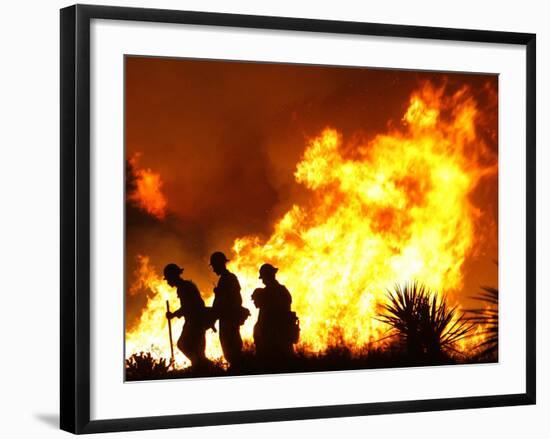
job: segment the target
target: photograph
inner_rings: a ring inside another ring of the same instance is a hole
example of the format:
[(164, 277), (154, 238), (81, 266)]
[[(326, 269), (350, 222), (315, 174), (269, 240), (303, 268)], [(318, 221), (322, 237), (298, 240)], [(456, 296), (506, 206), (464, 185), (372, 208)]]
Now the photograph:
[(494, 73), (390, 69), (360, 66), (324, 65), (149, 56), (125, 54), (124, 63), (124, 291), (112, 291), (124, 299), (124, 358), (120, 358), (126, 381), (330, 372), (351, 370), (437, 366), (455, 367), (499, 362), (499, 215), (499, 75)]

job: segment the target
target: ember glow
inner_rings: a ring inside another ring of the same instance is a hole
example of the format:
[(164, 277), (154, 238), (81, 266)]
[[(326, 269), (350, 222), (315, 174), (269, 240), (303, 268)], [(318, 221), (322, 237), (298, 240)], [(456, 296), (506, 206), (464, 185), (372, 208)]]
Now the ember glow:
[[(495, 178), (498, 170), (496, 155), (478, 134), (478, 127), (484, 120), (470, 89), (465, 86), (450, 94), (442, 87), (426, 81), (411, 97), (399, 124), (365, 140), (358, 136), (345, 137), (337, 127), (328, 126), (305, 142), (302, 155), (294, 170), (294, 181), (305, 188), (310, 196), (293, 205), (274, 222), (270, 236), (247, 235), (234, 238), (229, 267), (240, 279), (244, 304), (253, 314), (241, 329), (244, 340), (251, 341), (257, 311), (250, 299), (251, 292), (259, 286), (258, 267), (266, 261), (279, 268), (278, 278), (292, 293), (293, 307), (300, 319), (301, 338), (297, 347), (307, 352), (320, 353), (330, 347), (344, 345), (356, 353), (377, 344), (388, 328), (376, 318), (380, 305), (395, 284), (415, 280), (455, 301), (464, 283), (464, 267), (466, 259), (478, 251), (479, 239), (476, 235), (485, 221), (480, 208), (472, 202), (473, 193), (484, 178)], [(130, 292), (145, 287), (150, 293), (138, 323), (126, 334), (126, 354), (148, 350), (160, 357), (170, 357), (165, 316), (165, 300), (170, 299), (172, 309), (179, 307), (175, 293), (161, 278), (160, 267), (153, 267), (148, 256), (138, 254), (139, 264)], [(160, 190), (162, 183), (159, 175), (139, 169), (136, 193), (129, 196), (152, 215), (162, 219), (165, 215), (166, 201)], [(221, 358), (218, 335), (209, 330), (207, 334), (207, 357)], [(184, 355), (177, 352), (177, 366), (187, 365)], [(174, 334), (179, 334), (182, 323), (174, 320)], [(481, 338), (482, 328), (478, 328), (475, 343)], [(460, 347), (467, 350), (469, 344), (463, 342)]]

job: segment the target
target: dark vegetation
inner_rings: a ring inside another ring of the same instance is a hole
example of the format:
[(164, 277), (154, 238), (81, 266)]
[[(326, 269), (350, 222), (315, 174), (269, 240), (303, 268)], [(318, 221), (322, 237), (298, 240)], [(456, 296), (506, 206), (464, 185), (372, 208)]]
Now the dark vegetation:
[[(479, 308), (466, 310), (466, 314), (459, 312), (456, 306), (450, 307), (445, 296), (441, 297), (417, 283), (396, 286), (394, 291), (389, 291), (386, 304), (382, 305), (377, 319), (388, 325), (388, 332), (376, 346), (367, 346), (359, 352), (353, 352), (344, 345), (330, 347), (322, 353), (313, 354), (297, 349), (293, 359), (280, 366), (259, 364), (255, 356), (253, 343), (245, 343), (243, 354), (245, 366), (238, 371), (227, 371), (221, 361), (213, 362), (207, 367), (200, 370), (171, 368), (168, 359), (155, 359), (148, 353), (135, 354), (126, 360), (126, 381), (243, 375), (350, 370), (382, 368), (424, 366), (497, 362), (498, 342), (498, 289), (484, 288), (482, 293), (474, 298), (483, 303)], [(483, 334), (485, 338), (468, 353), (461, 352), (456, 348), (458, 343), (474, 335), (474, 329), (482, 327), (475, 335)]]
[(484, 340), (477, 345), (478, 352), (475, 357), (480, 361), (493, 362), (498, 361), (498, 325), (499, 321), (498, 314), (498, 306), (499, 294), (498, 289), (490, 287), (483, 287), (481, 293), (473, 298), (481, 302), (481, 307), (467, 310), (469, 314), (469, 321), (482, 327), (480, 334), (484, 335)]
[(453, 353), (458, 353), (455, 347), (456, 343), (469, 335), (474, 328), (474, 324), (462, 314), (458, 313), (457, 306), (449, 307), (445, 295), (441, 298), (435, 293), (428, 290), (423, 286), (415, 282), (402, 287), (397, 285), (394, 291), (388, 293), (388, 300), (386, 304), (382, 305), (383, 311), (378, 319), (391, 327), (389, 336), (395, 336), (402, 345), (406, 354), (412, 361), (417, 362), (427, 361), (433, 364), (448, 363), (452, 358)]

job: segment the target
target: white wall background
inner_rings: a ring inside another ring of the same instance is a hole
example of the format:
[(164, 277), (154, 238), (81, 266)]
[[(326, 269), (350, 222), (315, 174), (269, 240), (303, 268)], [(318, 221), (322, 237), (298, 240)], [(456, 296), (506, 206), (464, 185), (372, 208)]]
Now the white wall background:
[[(58, 430), (58, 366), (59, 208), (59, 85), (59, 8), (71, 3), (56, 0), (32, 1), (3, 3), (0, 30), (0, 271), (0, 404), (0, 429), (3, 437), (59, 437), (67, 434)], [(468, 438), (547, 437), (550, 433), (550, 382), (543, 372), (547, 371), (549, 326), (542, 316), (550, 310), (545, 297), (544, 275), (550, 262), (550, 233), (544, 227), (550, 220), (550, 208), (547, 189), (550, 184), (550, 174), (543, 172), (550, 163), (550, 152), (542, 147), (548, 140), (548, 125), (543, 123), (550, 117), (550, 90), (544, 78), (549, 76), (550, 15), (544, 2), (531, 0), (516, 2), (460, 0), (456, 2), (391, 0), (369, 4), (350, 0), (303, 2), (283, 0), (261, 2), (250, 0), (202, 0), (112, 1), (104, 0), (99, 4), (105, 4), (348, 20), (528, 32), (537, 33), (538, 202), (537, 222), (538, 250), (538, 406), (293, 422), (129, 433), (103, 435), (110, 437), (186, 437), (190, 438), (249, 437), (353, 437)]]

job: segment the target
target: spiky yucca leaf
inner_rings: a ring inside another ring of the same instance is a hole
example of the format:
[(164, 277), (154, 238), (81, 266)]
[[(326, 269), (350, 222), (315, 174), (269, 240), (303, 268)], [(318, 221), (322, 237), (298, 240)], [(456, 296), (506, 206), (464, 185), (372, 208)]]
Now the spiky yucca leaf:
[(426, 354), (430, 356), (439, 356), (450, 351), (455, 351), (455, 344), (468, 335), (473, 328), (473, 324), (466, 320), (463, 314), (458, 313), (457, 307), (449, 307), (445, 296), (439, 297), (437, 293), (429, 291), (425, 286), (413, 281), (402, 286), (396, 285), (394, 291), (388, 291), (386, 303), (382, 305), (383, 312), (378, 316), (379, 320), (389, 325), (393, 330), (391, 335), (400, 337), (404, 342), (410, 355), (417, 356)]
[(475, 347), (481, 348), (480, 356), (495, 356), (498, 351), (498, 326), (499, 321), (498, 316), (499, 293), (497, 288), (489, 287), (482, 287), (482, 292), (476, 296), (472, 296), (473, 299), (480, 301), (486, 304), (487, 306), (479, 308), (468, 309), (468, 320), (473, 324), (482, 326), (482, 331), (476, 333), (485, 336), (484, 340)]

